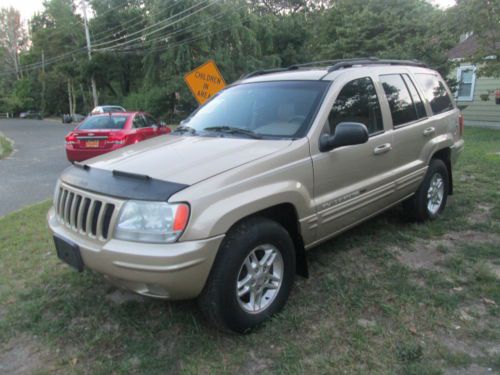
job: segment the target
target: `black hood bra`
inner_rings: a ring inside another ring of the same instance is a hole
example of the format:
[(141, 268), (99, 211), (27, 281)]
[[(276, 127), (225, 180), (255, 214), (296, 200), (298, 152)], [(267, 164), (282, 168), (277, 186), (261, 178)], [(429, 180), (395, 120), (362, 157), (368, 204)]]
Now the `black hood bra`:
[(174, 194), (188, 187), (189, 185), (155, 179), (148, 176), (115, 170), (111, 171), (102, 169), (93, 168), (85, 164), (76, 163), (64, 170), (60, 178), (63, 183), (95, 193), (122, 199), (129, 199), (153, 201), (166, 201)]

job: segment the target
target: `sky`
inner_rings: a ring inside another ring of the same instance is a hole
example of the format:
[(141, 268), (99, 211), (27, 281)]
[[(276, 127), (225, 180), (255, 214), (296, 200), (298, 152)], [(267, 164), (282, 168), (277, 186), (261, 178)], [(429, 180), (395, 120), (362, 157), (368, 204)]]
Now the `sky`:
[[(22, 19), (25, 21), (29, 20), (34, 13), (43, 10), (43, 0), (0, 0), (0, 7), (8, 7), (12, 6), (20, 11)], [(446, 8), (455, 4), (455, 0), (426, 0), (442, 8)]]

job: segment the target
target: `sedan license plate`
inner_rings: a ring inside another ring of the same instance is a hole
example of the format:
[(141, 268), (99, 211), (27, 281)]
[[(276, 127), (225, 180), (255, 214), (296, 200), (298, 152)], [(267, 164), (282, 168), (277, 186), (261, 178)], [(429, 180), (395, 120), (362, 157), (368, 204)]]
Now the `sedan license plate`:
[(56, 236), (54, 236), (55, 247), (56, 247), (58, 257), (63, 261), (68, 264), (74, 268), (79, 272), (83, 272), (84, 264), (80, 253), (79, 246), (69, 241)]
[(99, 141), (97, 140), (93, 141), (87, 141), (85, 142), (85, 146), (88, 148), (95, 148), (99, 147)]

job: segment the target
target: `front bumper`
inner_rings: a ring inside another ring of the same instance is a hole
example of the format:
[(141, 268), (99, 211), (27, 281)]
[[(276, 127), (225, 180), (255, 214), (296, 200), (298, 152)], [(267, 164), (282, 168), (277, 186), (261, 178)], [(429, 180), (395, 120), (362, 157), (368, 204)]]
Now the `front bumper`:
[(170, 244), (155, 244), (141, 243), (111, 239), (105, 242), (83, 237), (59, 221), (52, 207), (48, 213), (48, 222), (51, 232), (59, 237), (67, 239), (78, 244), (85, 267), (102, 274), (112, 283), (124, 288), (140, 294), (152, 297), (168, 299), (188, 299), (197, 297), (201, 292), (207, 279), (218, 249), (224, 237), (223, 235), (203, 240), (179, 242)]

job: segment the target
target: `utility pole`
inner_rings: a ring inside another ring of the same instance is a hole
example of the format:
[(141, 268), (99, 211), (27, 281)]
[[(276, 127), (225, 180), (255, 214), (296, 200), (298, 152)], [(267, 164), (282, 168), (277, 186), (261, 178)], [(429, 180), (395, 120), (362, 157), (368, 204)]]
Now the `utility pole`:
[[(86, 7), (86, 0), (81, 0), (82, 10), (83, 10), (84, 22), (86, 38), (88, 56), (88, 60), (91, 61), (91, 46), (90, 37), (87, 18)], [(92, 73), (91, 79), (92, 93), (93, 97), (94, 107), (98, 106), (98, 98), (95, 80), (93, 75)]]
[(42, 113), (44, 113), (46, 108), (45, 98), (46, 86), (45, 64), (45, 60), (44, 49), (42, 49), (42, 57), (41, 55), (42, 63), (42, 83), (41, 102), (41, 109)]

